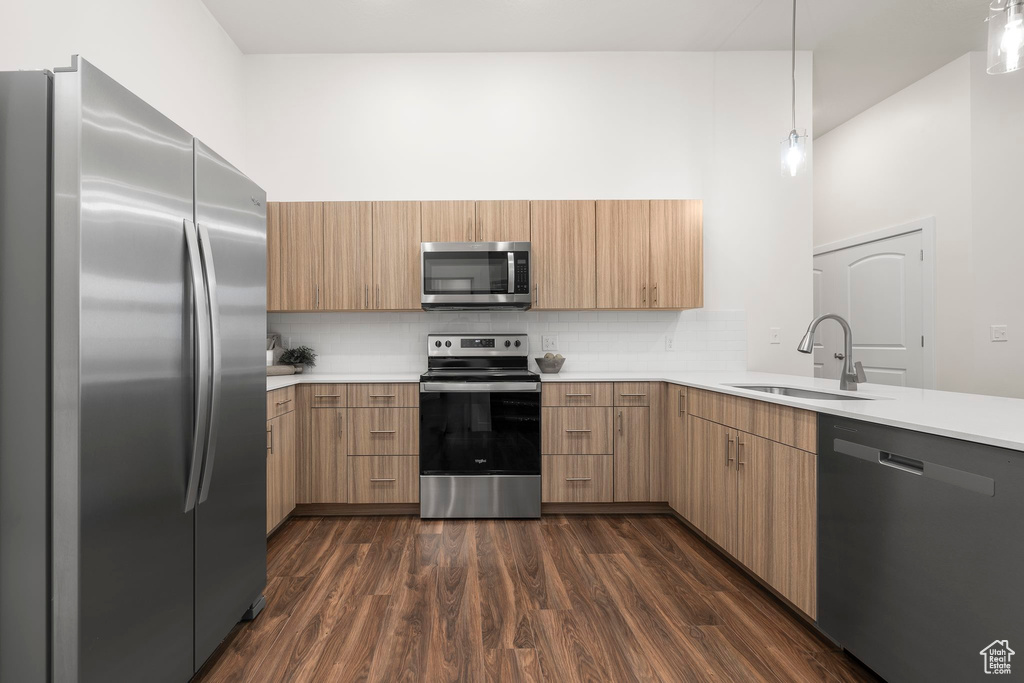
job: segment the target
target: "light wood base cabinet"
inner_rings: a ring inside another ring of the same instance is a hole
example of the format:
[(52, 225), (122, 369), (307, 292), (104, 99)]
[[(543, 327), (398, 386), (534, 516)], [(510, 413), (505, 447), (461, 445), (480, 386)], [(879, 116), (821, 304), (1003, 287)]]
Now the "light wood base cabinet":
[(308, 466), (301, 468), (302, 481), (300, 488), (305, 494), (299, 502), (306, 503), (347, 503), (347, 468), (346, 464), (347, 450), (346, 408), (312, 408), (311, 413), (311, 456), (306, 461)]
[(816, 455), (752, 434), (690, 415), (687, 426), (688, 436), (685, 471), (685, 494), (680, 513), (717, 544), (812, 618), (816, 616), (816, 519)]
[(415, 456), (354, 456), (347, 457), (348, 477), (348, 502), (356, 504), (379, 503), (414, 503), (419, 501), (419, 458)]
[(543, 455), (542, 460), (542, 503), (593, 503), (613, 501), (613, 455)]
[(267, 478), (266, 482), (267, 494), (266, 520), (268, 533), (290, 514), (296, 503), (295, 495), (296, 485), (295, 475), (296, 459), (296, 413), (292, 411), (272, 418), (267, 421), (267, 453), (266, 466)]
[(614, 500), (618, 502), (650, 501), (650, 409), (646, 407), (614, 407)]

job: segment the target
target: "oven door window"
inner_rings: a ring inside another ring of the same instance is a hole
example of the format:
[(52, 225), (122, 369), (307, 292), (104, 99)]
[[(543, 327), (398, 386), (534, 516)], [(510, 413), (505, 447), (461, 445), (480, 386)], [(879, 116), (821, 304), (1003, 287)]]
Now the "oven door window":
[(509, 290), (508, 256), (506, 252), (426, 252), (423, 258), (424, 293), (430, 295), (507, 294)]
[(540, 393), (468, 392), (439, 392), (420, 394), (420, 456), (421, 474), (540, 474), (541, 457), (540, 430)]

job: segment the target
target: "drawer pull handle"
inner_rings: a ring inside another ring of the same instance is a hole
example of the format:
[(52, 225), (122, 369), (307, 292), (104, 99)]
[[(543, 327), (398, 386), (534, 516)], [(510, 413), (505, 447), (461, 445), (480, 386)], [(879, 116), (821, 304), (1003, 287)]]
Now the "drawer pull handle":
[(396, 478), (372, 478), (371, 476), (370, 481), (373, 482), (392, 482), (396, 481)]
[(316, 394), (315, 393), (314, 398), (339, 398), (343, 395), (341, 394)]
[(569, 482), (587, 481), (591, 481), (593, 479), (590, 477), (567, 477), (565, 480)]
[(593, 395), (592, 393), (565, 393), (566, 397), (589, 397)]
[(279, 401), (275, 404), (278, 406), (284, 405), (291, 402), (292, 400), (293, 399), (288, 399), (283, 401)]
[(568, 433), (589, 433), (593, 430), (589, 429), (566, 429), (565, 431)]
[(396, 430), (370, 430), (371, 435), (372, 434), (392, 434), (396, 433)]
[(620, 393), (620, 397), (644, 397), (648, 394), (644, 393)]
[(371, 394), (370, 393), (369, 398), (394, 398), (396, 394)]

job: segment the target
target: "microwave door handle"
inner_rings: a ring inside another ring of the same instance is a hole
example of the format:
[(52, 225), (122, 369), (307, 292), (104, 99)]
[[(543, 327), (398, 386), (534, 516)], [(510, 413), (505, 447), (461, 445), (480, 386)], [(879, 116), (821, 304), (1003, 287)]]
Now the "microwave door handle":
[(511, 251), (507, 253), (508, 265), (508, 294), (514, 294), (515, 290), (515, 253)]

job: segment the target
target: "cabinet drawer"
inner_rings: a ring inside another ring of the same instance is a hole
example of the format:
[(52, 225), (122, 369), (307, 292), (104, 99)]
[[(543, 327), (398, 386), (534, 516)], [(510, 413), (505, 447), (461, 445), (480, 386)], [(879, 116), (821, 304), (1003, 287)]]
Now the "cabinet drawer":
[(542, 454), (612, 454), (612, 409), (607, 407), (578, 408), (560, 407), (542, 407)]
[(614, 404), (616, 407), (641, 406), (650, 406), (650, 383), (644, 382), (618, 382), (614, 384)]
[(316, 408), (343, 408), (347, 406), (347, 385), (343, 384), (314, 384), (309, 387), (309, 399), (311, 407)]
[(418, 457), (403, 455), (401, 456), (352, 456), (347, 459), (348, 471), (348, 499), (350, 503), (414, 503), (419, 501), (419, 480)]
[(816, 432), (817, 414), (813, 411), (804, 410), (762, 401), (697, 389), (690, 389), (687, 396), (689, 412), (704, 419), (811, 452), (817, 452), (817, 437)]
[(391, 384), (349, 384), (348, 398), (350, 407), (370, 408), (375, 407), (419, 407), (419, 383), (393, 383)]
[(288, 387), (268, 392), (266, 397), (267, 405), (267, 419), (269, 420), (292, 411), (295, 409), (295, 385)]
[(544, 455), (542, 459), (542, 501), (555, 503), (570, 502), (611, 502), (613, 498), (613, 455)]
[(577, 407), (612, 406), (612, 383), (556, 383), (552, 382), (542, 384), (542, 406), (570, 406)]
[(418, 408), (349, 408), (349, 426), (348, 455), (419, 455), (419, 439)]

